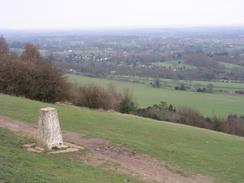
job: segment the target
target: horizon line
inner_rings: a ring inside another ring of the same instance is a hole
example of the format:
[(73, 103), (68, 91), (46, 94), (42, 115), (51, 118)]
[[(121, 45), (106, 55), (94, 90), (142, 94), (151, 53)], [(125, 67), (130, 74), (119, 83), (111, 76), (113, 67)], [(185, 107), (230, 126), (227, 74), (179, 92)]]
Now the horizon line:
[(88, 31), (95, 31), (118, 30), (128, 30), (147, 29), (178, 29), (204, 28), (244, 28), (244, 24), (226, 24), (220, 25), (221, 24), (212, 25), (214, 24), (206, 25), (198, 24), (193, 24), (191, 25), (171, 25), (151, 26), (120, 26), (122, 27), (117, 26), (111, 27), (107, 26), (101, 27), (60, 27), (54, 28), (48, 27), (44, 28), (0, 28), (0, 31), (81, 31), (85, 30), (84, 31), (90, 30)]

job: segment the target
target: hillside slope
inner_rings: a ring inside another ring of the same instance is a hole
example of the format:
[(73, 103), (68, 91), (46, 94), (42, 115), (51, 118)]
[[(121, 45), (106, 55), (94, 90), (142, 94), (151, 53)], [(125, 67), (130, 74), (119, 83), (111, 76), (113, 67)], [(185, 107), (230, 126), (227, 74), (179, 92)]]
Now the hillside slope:
[[(155, 159), (147, 155), (136, 152), (128, 148), (124, 145), (118, 144), (114, 144), (110, 142), (100, 138), (89, 138), (85, 136), (78, 133), (65, 131), (63, 134), (63, 138), (65, 142), (69, 142), (78, 145), (82, 146), (83, 148), (80, 152), (68, 153), (67, 155), (75, 157), (74, 159), (78, 162), (107, 170), (124, 175), (148, 182), (167, 183), (214, 183), (214, 182), (211, 178), (204, 176), (192, 174), (187, 174), (181, 170), (171, 167), (167, 165), (163, 162)], [(32, 139), (36, 137), (37, 129), (33, 125), (25, 123), (2, 116), (0, 116), (0, 128), (2, 127), (10, 130), (22, 136), (22, 135), (27, 136)], [(82, 182), (83, 179), (79, 180)]]
[(60, 104), (56, 105), (52, 105), (21, 98), (4, 95), (0, 95), (0, 114), (31, 123), (36, 123), (39, 108), (49, 106), (57, 107), (59, 113), (62, 128), (67, 130), (76, 132), (90, 136), (103, 138), (119, 144), (125, 144), (136, 151), (151, 155), (157, 159), (166, 161), (170, 164), (181, 167), (184, 170), (210, 176), (222, 181), (226, 181), (236, 183), (241, 183), (244, 179), (243, 168), (244, 170), (244, 159), (243, 155), (244, 149), (244, 138), (229, 135), (192, 127), (170, 123), (156, 121), (128, 115), (123, 115), (118, 113), (98, 111), (81, 108)]
[(17, 136), (4, 129), (0, 128), (0, 182), (13, 183), (78, 183), (114, 183), (123, 182), (127, 181), (135, 183), (139, 183), (139, 181), (134, 180), (125, 176), (122, 176), (112, 172), (106, 171), (99, 167), (95, 167), (86, 165), (75, 161), (74, 157), (67, 155), (61, 155), (52, 156), (45, 154), (36, 154), (28, 152), (22, 148), (22, 144), (30, 142), (30, 140), (23, 138)]

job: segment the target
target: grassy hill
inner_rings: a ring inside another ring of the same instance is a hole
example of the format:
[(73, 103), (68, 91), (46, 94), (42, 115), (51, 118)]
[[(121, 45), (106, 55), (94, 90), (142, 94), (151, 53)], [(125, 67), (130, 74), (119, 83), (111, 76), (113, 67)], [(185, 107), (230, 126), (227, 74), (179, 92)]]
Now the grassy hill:
[[(101, 79), (75, 75), (67, 75), (68, 80), (79, 85), (84, 84), (96, 84), (100, 85), (107, 86), (112, 83), (120, 90), (127, 88), (131, 90), (138, 103), (140, 107), (143, 107), (151, 105), (160, 103), (160, 101), (165, 101), (176, 106), (186, 106), (191, 107), (197, 109), (206, 116), (214, 116), (225, 117), (229, 115), (227, 114), (234, 113), (240, 115), (244, 115), (244, 97), (240, 95), (236, 95), (213, 93), (204, 93), (185, 91), (179, 91), (167, 89), (161, 89), (153, 88), (148, 84), (143, 84), (128, 82)], [(244, 84), (230, 83), (228, 86), (228, 83), (216, 83), (222, 87), (235, 87), (244, 88)], [(199, 82), (202, 84), (206, 84), (205, 82)]]
[[(89, 136), (107, 139), (115, 143), (125, 144), (136, 151), (148, 154), (156, 158), (167, 162), (172, 165), (180, 167), (185, 171), (199, 173), (213, 177), (222, 182), (224, 181), (236, 183), (241, 183), (244, 179), (244, 138), (229, 135), (203, 129), (170, 123), (157, 121), (128, 115), (124, 115), (113, 112), (106, 112), (86, 109), (62, 104), (54, 105), (33, 101), (26, 99), (4, 95), (0, 95), (0, 114), (31, 123), (36, 123), (38, 115), (39, 108), (49, 106), (57, 107), (60, 116), (61, 126), (63, 129), (80, 133), (85, 134)], [(53, 160), (56, 161), (62, 161), (60, 160)], [(63, 162), (67, 160), (62, 160)]]
[(29, 140), (18, 137), (4, 129), (0, 129), (0, 183), (2, 179), (7, 183), (41, 183), (39, 182), (66, 183), (113, 183), (124, 182), (124, 180), (128, 180), (134, 183), (138, 183), (140, 182), (127, 177), (116, 174), (102, 169), (98, 167), (94, 167), (82, 164), (74, 160), (75, 159), (68, 155), (56, 155), (52, 156), (45, 154), (40, 154), (32, 153), (28, 152), (22, 148), (22, 145), (29, 142)]

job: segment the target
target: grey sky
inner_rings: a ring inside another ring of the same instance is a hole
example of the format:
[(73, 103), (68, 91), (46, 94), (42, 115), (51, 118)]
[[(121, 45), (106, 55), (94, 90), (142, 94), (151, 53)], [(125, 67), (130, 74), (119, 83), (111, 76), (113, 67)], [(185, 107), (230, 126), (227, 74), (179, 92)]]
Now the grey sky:
[(62, 28), (99, 28), (122, 27), (166, 26), (213, 25), (244, 25), (244, 15), (243, 11), (244, 5), (244, 0), (0, 0), (0, 28), (17, 29), (36, 29), (40, 28), (44, 29), (49, 28), (53, 29)]

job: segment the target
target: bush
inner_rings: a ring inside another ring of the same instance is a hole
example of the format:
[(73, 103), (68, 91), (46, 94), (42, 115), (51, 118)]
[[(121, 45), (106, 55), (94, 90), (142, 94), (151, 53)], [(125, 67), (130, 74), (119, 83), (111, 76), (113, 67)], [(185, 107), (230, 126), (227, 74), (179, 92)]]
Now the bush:
[(244, 95), (244, 91), (242, 90), (238, 90), (234, 92), (237, 94), (239, 94)]
[(195, 91), (200, 92), (206, 92), (206, 88), (199, 88)]
[(176, 85), (175, 90), (187, 90), (187, 87), (183, 84), (179, 85), (181, 86), (177, 86)]
[(194, 109), (187, 107), (181, 107), (178, 109), (178, 113), (179, 113), (181, 117), (180, 121), (181, 123), (193, 126), (195, 126), (203, 128), (212, 129), (212, 122), (205, 119), (205, 117), (198, 111)]
[(137, 109), (137, 105), (133, 99), (133, 97), (131, 93), (127, 90), (125, 90), (123, 94), (122, 101), (121, 99), (119, 110), (122, 113), (129, 113), (136, 110)]
[(223, 124), (223, 131), (227, 133), (233, 134), (241, 136), (244, 136), (244, 119), (240, 117), (239, 117), (236, 115), (229, 115), (227, 119)]
[(36, 65), (30, 70), (30, 74), (32, 77), (30, 80), (30, 85), (27, 97), (33, 99), (48, 102), (53, 102), (66, 100), (68, 95), (69, 89), (69, 85), (64, 78), (63, 75), (62, 71), (59, 70), (49, 63), (42, 62), (44, 63)]
[(162, 102), (158, 105), (156, 104), (143, 109), (138, 109), (135, 111), (133, 113), (140, 116), (147, 117), (160, 120), (166, 121), (177, 122), (179, 119), (180, 121), (180, 116), (177, 112), (176, 114), (176, 110), (171, 103), (169, 106), (166, 102)]
[(77, 87), (73, 87), (72, 95), (71, 97), (71, 101), (74, 105), (92, 108), (97, 109), (114, 110), (118, 110), (119, 108), (120, 103), (121, 99), (121, 94), (118, 93), (115, 89), (111, 87), (107, 89), (104, 88), (99, 86), (93, 85), (84, 85), (86, 86)]
[(74, 85), (70, 93), (70, 100), (74, 105), (96, 109), (114, 110), (117, 111), (124, 113), (129, 113), (135, 110), (137, 107), (133, 99), (132, 94), (127, 91), (126, 91), (122, 94), (117, 91), (113, 85), (111, 85), (107, 88), (95, 85), (86, 85), (78, 87)]

